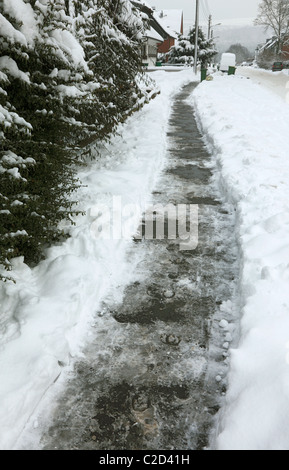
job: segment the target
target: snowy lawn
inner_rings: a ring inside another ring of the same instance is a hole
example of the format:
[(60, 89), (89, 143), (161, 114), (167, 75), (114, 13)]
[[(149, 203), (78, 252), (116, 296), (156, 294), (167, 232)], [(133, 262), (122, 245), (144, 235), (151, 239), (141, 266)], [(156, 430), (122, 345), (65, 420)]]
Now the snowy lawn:
[(79, 191), (79, 208), (87, 213), (75, 219), (76, 225), (67, 227), (72, 237), (66, 242), (47, 251), (47, 259), (31, 270), (21, 258), (15, 259), (13, 273), (16, 283), (9, 282), (0, 284), (0, 302), (1, 308), (0, 333), (0, 450), (17, 449), (17, 442), (27, 422), (32, 419), (39, 403), (61, 372), (67, 368), (80, 355), (88, 335), (91, 322), (98, 321), (101, 329), (101, 317), (95, 315), (107, 293), (116, 286), (116, 291), (130, 281), (131, 267), (126, 255), (139, 222), (138, 215), (122, 214), (129, 221), (127, 237), (115, 241), (96, 238), (94, 223), (99, 215), (95, 205), (104, 204), (111, 208), (113, 196), (117, 196), (114, 215), (118, 218), (123, 206), (133, 203), (145, 203), (149, 200), (166, 157), (166, 133), (173, 96), (187, 83), (196, 79), (191, 69), (176, 73), (156, 72), (152, 74), (162, 93), (118, 129), (119, 133), (106, 148), (101, 148), (99, 158), (78, 174), (84, 186)]
[(289, 444), (289, 262), (289, 141), (288, 137), (289, 109), (288, 78), (284, 75), (251, 69), (241, 73), (250, 74), (252, 80), (240, 75), (227, 76), (216, 73), (213, 80), (204, 82), (194, 91), (191, 101), (195, 104), (198, 118), (208, 146), (218, 163), (221, 184), (225, 195), (235, 206), (238, 216), (237, 234), (242, 256), (239, 284), (240, 298), (240, 340), (237, 348), (230, 351), (229, 387), (224, 408), (219, 415), (219, 427), (213, 447), (219, 450), (289, 450)]

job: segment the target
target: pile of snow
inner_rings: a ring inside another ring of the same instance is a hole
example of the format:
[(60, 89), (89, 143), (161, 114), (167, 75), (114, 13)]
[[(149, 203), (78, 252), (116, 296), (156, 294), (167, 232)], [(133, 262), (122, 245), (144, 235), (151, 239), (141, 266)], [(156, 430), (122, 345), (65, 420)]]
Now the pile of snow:
[[(221, 450), (289, 450), (289, 429), (288, 425), (289, 403), (289, 291), (289, 142), (288, 137), (289, 105), (281, 95), (281, 85), (277, 94), (262, 84), (264, 73), (250, 69), (254, 81), (242, 76), (228, 76), (217, 73), (212, 81), (205, 81), (196, 89), (190, 100), (195, 104), (198, 119), (209, 149), (213, 153), (220, 176), (220, 183), (226, 197), (235, 205), (238, 223), (236, 229), (242, 257), (239, 283), (240, 299), (240, 337), (238, 347), (230, 351), (229, 386), (224, 407), (219, 416), (219, 427), (212, 447)], [(264, 75), (275, 81), (276, 89), (282, 74), (274, 76), (269, 72)], [(287, 79), (282, 92), (288, 96)]]
[(287, 100), (289, 91), (288, 69), (284, 69), (283, 71), (279, 72), (273, 72), (269, 70), (262, 69), (251, 67), (238, 67), (236, 73), (237, 75), (241, 75), (245, 77), (250, 78), (253, 82), (258, 84), (264, 86), (281, 97), (288, 102)]
[(131, 268), (126, 256), (139, 223), (138, 217), (126, 213), (125, 218), (131, 218), (130, 231), (124, 238), (107, 240), (99, 237), (93, 228), (99, 215), (98, 211), (101, 204), (111, 207), (114, 196), (121, 203), (113, 216), (120, 219), (122, 207), (140, 202), (148, 203), (165, 160), (167, 142), (166, 135), (172, 99), (182, 86), (196, 78), (191, 69), (176, 73), (156, 72), (151, 75), (161, 88), (161, 94), (118, 128), (118, 134), (106, 148), (96, 149), (101, 155), (78, 174), (84, 186), (79, 189), (79, 209), (85, 211), (85, 215), (75, 218), (76, 225), (70, 228), (71, 238), (61, 245), (52, 247), (47, 253), (47, 258), (32, 270), (19, 258), (13, 260), (13, 275), (17, 284), (10, 282), (0, 284), (0, 303), (1, 307), (0, 334), (0, 449), (17, 449), (17, 441), (48, 389), (62, 372), (69, 368), (75, 358), (80, 357), (88, 336), (91, 323), (102, 325), (102, 319), (96, 313), (107, 293), (115, 287), (117, 291), (130, 281)]

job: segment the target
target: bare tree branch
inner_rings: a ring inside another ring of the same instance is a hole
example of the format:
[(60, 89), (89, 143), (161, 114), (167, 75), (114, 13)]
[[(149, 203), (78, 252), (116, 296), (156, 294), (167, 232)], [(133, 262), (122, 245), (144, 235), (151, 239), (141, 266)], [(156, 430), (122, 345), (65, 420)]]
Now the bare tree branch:
[(272, 29), (277, 39), (276, 44), (276, 54), (280, 55), (283, 47), (288, 38), (289, 30), (289, 0), (262, 0), (262, 2), (259, 6), (259, 10), (258, 15), (254, 22), (255, 25), (259, 25), (264, 26), (265, 30)]

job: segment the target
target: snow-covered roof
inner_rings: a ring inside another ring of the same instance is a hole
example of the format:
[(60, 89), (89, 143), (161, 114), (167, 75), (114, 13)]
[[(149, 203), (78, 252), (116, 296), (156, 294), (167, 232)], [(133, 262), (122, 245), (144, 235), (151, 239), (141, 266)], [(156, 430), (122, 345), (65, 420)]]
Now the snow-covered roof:
[(151, 26), (150, 28), (146, 30), (145, 35), (146, 37), (157, 40), (159, 42), (163, 42), (163, 37), (156, 32)]
[(183, 16), (183, 10), (171, 9), (169, 10), (159, 10), (154, 12), (154, 15), (157, 20), (161, 22), (161, 24), (166, 26), (169, 32), (170, 30), (170, 35), (173, 35), (181, 33), (181, 28)]
[(138, 4), (140, 6), (144, 6), (150, 9), (151, 10), (153, 9), (149, 3), (143, 0), (134, 0), (134, 2), (132, 3)]
[(156, 15), (156, 12), (154, 12), (153, 15), (153, 17), (156, 23), (158, 23), (168, 36), (173, 37), (171, 38), (177, 39), (178, 36), (176, 32), (175, 32), (170, 28), (167, 26), (165, 22), (161, 18)]
[[(272, 38), (267, 39), (266, 43), (258, 45), (259, 53), (262, 52), (267, 49), (270, 49), (276, 46), (278, 41), (278, 38), (275, 36), (270, 37)], [(288, 44), (289, 36), (289, 35), (285, 34), (282, 34), (284, 40), (284, 44)]]
[(167, 28), (166, 24), (160, 20), (158, 16), (155, 13), (155, 9), (148, 2), (141, 0), (130, 0), (132, 4), (136, 7), (142, 12), (148, 15), (150, 22), (150, 30), (155, 30), (157, 34), (161, 36), (161, 42), (163, 42), (167, 37), (172, 35), (173, 33), (170, 32), (169, 28)]

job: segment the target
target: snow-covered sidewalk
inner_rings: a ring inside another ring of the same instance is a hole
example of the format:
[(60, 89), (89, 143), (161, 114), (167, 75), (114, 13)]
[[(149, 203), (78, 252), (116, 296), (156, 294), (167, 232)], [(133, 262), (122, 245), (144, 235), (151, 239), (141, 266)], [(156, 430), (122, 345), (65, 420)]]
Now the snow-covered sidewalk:
[[(97, 205), (104, 204), (111, 209), (114, 195), (118, 197), (117, 201), (122, 203), (116, 209), (116, 217), (120, 216), (121, 209), (132, 203), (144, 204), (149, 201), (166, 156), (166, 133), (173, 96), (187, 83), (196, 79), (191, 68), (177, 73), (156, 72), (152, 74), (161, 91), (159, 95), (118, 129), (119, 133), (106, 148), (101, 149), (100, 156), (78, 175), (84, 186), (79, 191), (79, 209), (85, 211), (86, 215), (77, 217), (75, 226), (69, 227), (71, 238), (61, 245), (53, 247), (47, 251), (47, 259), (31, 270), (21, 259), (15, 259), (13, 273), (17, 283), (8, 282), (0, 285), (1, 320), (0, 327), (0, 449), (17, 449), (17, 440), (45, 394), (65, 367), (69, 368), (71, 358), (80, 356), (88, 334), (90, 323), (96, 321), (94, 315), (108, 291), (115, 286), (119, 288), (130, 282), (130, 269), (126, 254), (139, 221), (136, 212), (129, 221), (129, 213), (123, 215), (131, 228), (126, 239), (110, 240), (100, 239), (95, 236), (94, 223), (98, 216)], [(101, 328), (101, 317), (96, 318)]]
[[(206, 81), (199, 85), (190, 99), (196, 108), (197, 116), (208, 146), (218, 164), (221, 185), (225, 196), (234, 204), (238, 215), (237, 235), (242, 255), (239, 285), (240, 297), (240, 340), (237, 348), (230, 351), (229, 380), (225, 405), (219, 415), (219, 425), (212, 447), (220, 450), (241, 449), (266, 450), (289, 449), (289, 429), (287, 424), (289, 409), (289, 148), (288, 134), (289, 107), (285, 99), (288, 92), (283, 80), (277, 94), (256, 81), (239, 75), (227, 76), (215, 73), (212, 81)], [(0, 324), (0, 449), (17, 449), (17, 442), (27, 422), (33, 415), (46, 392), (61, 373), (81, 354), (88, 335), (90, 323), (98, 321), (101, 328), (102, 319), (94, 314), (109, 291), (115, 286), (118, 293), (130, 280), (130, 261), (125, 257), (132, 242), (131, 238), (115, 240), (99, 240), (92, 228), (99, 215), (95, 206), (102, 203), (111, 208), (113, 195), (121, 198), (122, 206), (137, 202), (144, 204), (149, 201), (165, 159), (167, 143), (166, 135), (172, 99), (183, 85), (195, 79), (193, 71), (189, 69), (175, 73), (157, 71), (151, 74), (163, 92), (119, 128), (119, 134), (101, 152), (101, 156), (79, 175), (84, 185), (79, 191), (80, 208), (87, 212), (76, 219), (76, 225), (69, 228), (72, 237), (64, 243), (48, 250), (47, 259), (31, 270), (21, 259), (14, 260), (14, 273), (17, 284), (9, 282), (0, 286), (1, 317)], [(130, 222), (131, 236), (139, 223), (135, 213)]]
[[(198, 118), (209, 148), (218, 162), (223, 190), (227, 197), (235, 206), (238, 216), (237, 235), (242, 255), (239, 286), (240, 296), (240, 339), (238, 347), (230, 352), (229, 386), (225, 406), (219, 416), (219, 427), (213, 446), (219, 450), (289, 450), (289, 429), (288, 425), (289, 405), (289, 210), (289, 143), (288, 136), (289, 106), (284, 97), (288, 96), (288, 79), (284, 82), (284, 76), (252, 71), (254, 81), (241, 76), (223, 76), (217, 72), (213, 81), (203, 83), (195, 90), (192, 100), (196, 107)], [(275, 86), (278, 90), (277, 94), (261, 82), (265, 75), (266, 81), (276, 79)]]
[(289, 79), (289, 69), (285, 69), (280, 72), (273, 72), (269, 70), (262, 69), (251, 67), (238, 67), (236, 73), (238, 75), (249, 78), (255, 83), (263, 86), (267, 88), (274, 93), (281, 97), (283, 100), (288, 102), (289, 90), (289, 85), (288, 87)]

